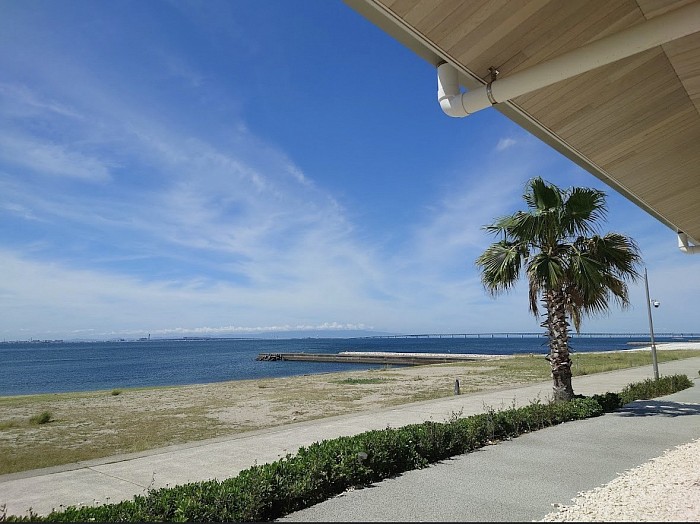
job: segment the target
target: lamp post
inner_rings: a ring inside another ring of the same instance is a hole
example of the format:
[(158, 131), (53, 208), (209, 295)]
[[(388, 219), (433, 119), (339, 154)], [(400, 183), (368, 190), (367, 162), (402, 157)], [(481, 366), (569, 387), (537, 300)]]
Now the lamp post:
[[(649, 290), (647, 272), (646, 267), (644, 271), (646, 294), (647, 304), (649, 323), (650, 334), (651, 340), (651, 350), (652, 360), (654, 379), (658, 381), (659, 375), (655, 341), (654, 337), (653, 324), (651, 309), (651, 304), (652, 302), (649, 295)], [(659, 303), (654, 301), (654, 306), (658, 307)]]

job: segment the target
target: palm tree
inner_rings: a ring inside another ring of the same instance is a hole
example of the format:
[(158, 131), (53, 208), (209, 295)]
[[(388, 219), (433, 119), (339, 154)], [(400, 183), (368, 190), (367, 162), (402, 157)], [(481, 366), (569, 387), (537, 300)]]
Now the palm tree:
[(499, 218), (493, 224), (483, 227), (486, 231), (501, 236), (500, 240), (490, 245), (476, 261), (484, 287), (493, 297), (508, 290), (518, 282), (521, 270), (525, 271), (529, 286), (529, 310), (538, 318), (538, 301), (542, 301), (546, 314), (541, 326), (546, 328), (549, 341), (549, 354), (545, 357), (550, 362), (553, 381), (553, 399), (568, 400), (574, 396), (571, 380), (571, 364), (569, 343), (569, 319), (579, 333), (582, 316), (607, 312), (612, 298), (623, 308), (629, 305), (626, 280), (634, 281), (640, 276), (637, 268), (641, 261), (638, 247), (633, 240), (617, 233), (609, 233), (603, 236), (596, 234), (596, 221), (604, 218), (606, 213), (605, 193), (591, 188), (572, 188), (565, 191), (538, 177), (528, 181), (523, 197), (528, 206), (527, 210)]

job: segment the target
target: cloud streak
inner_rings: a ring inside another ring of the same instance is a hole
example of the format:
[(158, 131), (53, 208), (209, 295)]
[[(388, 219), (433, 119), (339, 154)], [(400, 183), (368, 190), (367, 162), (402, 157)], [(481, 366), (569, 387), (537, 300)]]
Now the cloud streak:
[(514, 146), (517, 142), (515, 139), (511, 138), (501, 138), (495, 147), (496, 151), (501, 152), (506, 150)]
[(63, 176), (78, 179), (87, 182), (106, 182), (111, 179), (110, 170), (104, 163), (97, 158), (89, 156), (65, 146), (36, 140), (35, 139), (0, 136), (0, 156), (7, 162), (22, 168), (28, 168), (38, 174)]

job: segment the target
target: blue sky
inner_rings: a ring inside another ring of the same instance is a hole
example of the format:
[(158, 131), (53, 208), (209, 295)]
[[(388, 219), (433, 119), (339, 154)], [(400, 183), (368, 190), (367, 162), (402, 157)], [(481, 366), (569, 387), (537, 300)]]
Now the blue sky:
[[(539, 322), (528, 313), (525, 285), (495, 300), (483, 291), (474, 261), (493, 239), (480, 228), (497, 217), (524, 207), (521, 197), (526, 180), (538, 175), (563, 187), (586, 186), (607, 190), (610, 212), (603, 229), (631, 235), (639, 244), (648, 269), (652, 296), (662, 303), (654, 316), (655, 331), (700, 331), (696, 308), (688, 307), (700, 292), (699, 259), (679, 252), (674, 233), (491, 108), (466, 119), (449, 119), (437, 106), (435, 69), (342, 3), (334, 1), (124, 1), (118, 2), (5, 0), (0, 7), (0, 336), (4, 339), (53, 338), (98, 338), (195, 335), (226, 336), (290, 330), (361, 329), (398, 333), (539, 331)], [(584, 332), (643, 332), (649, 329), (642, 281), (630, 287), (633, 308), (584, 321)]]

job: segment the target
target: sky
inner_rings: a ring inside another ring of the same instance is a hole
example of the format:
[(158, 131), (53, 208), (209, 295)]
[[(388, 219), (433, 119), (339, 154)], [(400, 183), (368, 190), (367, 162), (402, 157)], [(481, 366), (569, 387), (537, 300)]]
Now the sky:
[[(700, 332), (700, 322), (694, 300), (700, 293), (700, 257), (680, 253), (674, 232), (491, 108), (463, 120), (446, 117), (437, 105), (435, 69), (340, 1), (313, 0), (96, 2), (81, 0), (4, 0), (0, 8), (0, 339), (107, 339), (123, 337), (236, 336), (301, 330), (320, 333), (447, 333), (540, 332), (539, 321), (529, 313), (525, 282), (495, 299), (483, 290), (475, 260), (494, 239), (481, 228), (496, 218), (525, 208), (522, 193), (527, 180), (538, 175), (561, 187), (584, 186), (606, 190), (609, 213), (600, 230), (629, 234), (639, 245), (648, 272), (656, 332)], [(631, 308), (584, 320), (582, 332), (649, 332), (644, 280), (630, 285)]]

